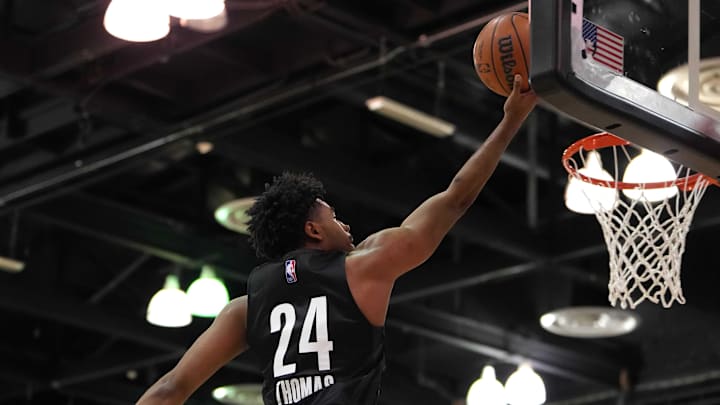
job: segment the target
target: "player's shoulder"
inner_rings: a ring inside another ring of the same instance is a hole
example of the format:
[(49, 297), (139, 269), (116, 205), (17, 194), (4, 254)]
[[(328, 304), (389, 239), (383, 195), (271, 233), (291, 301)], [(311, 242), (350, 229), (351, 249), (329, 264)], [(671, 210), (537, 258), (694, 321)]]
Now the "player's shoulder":
[(367, 273), (384, 265), (388, 258), (387, 250), (392, 250), (395, 244), (393, 240), (401, 237), (401, 228), (388, 228), (371, 235), (357, 245), (355, 249), (348, 254), (346, 258), (346, 267), (348, 271), (363, 273)]
[(384, 229), (369, 236), (359, 244), (357, 246), (348, 256), (362, 260), (377, 254), (382, 251), (393, 250), (399, 247), (409, 240), (408, 235), (409, 230), (402, 227), (393, 227)]

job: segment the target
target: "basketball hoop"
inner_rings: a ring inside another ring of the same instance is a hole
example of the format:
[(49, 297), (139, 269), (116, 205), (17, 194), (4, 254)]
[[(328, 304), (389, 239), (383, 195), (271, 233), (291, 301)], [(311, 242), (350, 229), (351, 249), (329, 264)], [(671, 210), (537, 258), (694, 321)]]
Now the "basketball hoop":
[[(634, 308), (646, 299), (669, 308), (674, 302), (685, 303), (680, 280), (681, 259), (684, 252), (686, 235), (699, 202), (710, 184), (720, 186), (717, 180), (682, 166), (677, 169), (673, 180), (641, 182), (627, 181), (621, 176), (620, 169), (630, 165), (632, 159), (628, 149), (632, 144), (609, 133), (599, 133), (580, 140), (569, 146), (563, 153), (562, 162), (569, 175), (569, 181), (582, 182), (582, 194), (601, 226), (610, 257), (609, 301), (614, 306), (618, 304), (623, 308)], [(596, 153), (601, 149), (606, 149), (605, 153), (611, 154), (613, 163), (610, 175), (593, 177), (581, 172), (591, 152)], [(608, 189), (615, 191), (614, 200), (610, 203), (597, 201), (595, 189), (607, 195)], [(650, 197), (652, 193), (664, 192), (657, 200)]]

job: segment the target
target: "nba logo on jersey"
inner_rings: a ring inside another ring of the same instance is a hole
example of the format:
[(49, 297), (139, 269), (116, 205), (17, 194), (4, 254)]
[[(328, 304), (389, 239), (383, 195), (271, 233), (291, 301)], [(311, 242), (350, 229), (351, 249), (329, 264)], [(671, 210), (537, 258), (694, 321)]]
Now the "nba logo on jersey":
[(296, 267), (296, 262), (294, 259), (290, 259), (285, 261), (285, 275), (287, 283), (290, 284), (297, 282)]

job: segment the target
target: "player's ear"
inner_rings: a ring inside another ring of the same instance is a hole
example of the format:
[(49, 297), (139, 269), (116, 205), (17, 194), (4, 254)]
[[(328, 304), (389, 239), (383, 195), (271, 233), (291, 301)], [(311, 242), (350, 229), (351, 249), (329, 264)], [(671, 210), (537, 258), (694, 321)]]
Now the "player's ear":
[(309, 238), (316, 241), (322, 241), (324, 236), (321, 228), (318, 223), (314, 221), (309, 220), (305, 222), (304, 229), (305, 235)]

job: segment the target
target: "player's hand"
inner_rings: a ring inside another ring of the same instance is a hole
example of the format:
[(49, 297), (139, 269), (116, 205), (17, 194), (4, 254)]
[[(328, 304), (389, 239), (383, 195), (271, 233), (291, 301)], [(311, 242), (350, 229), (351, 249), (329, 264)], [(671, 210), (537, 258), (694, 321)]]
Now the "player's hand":
[(522, 75), (516, 74), (514, 78), (513, 90), (508, 97), (504, 105), (505, 116), (509, 119), (520, 122), (524, 121), (527, 116), (534, 108), (537, 102), (537, 97), (533, 90), (530, 88), (524, 91), (521, 89), (522, 85)]

